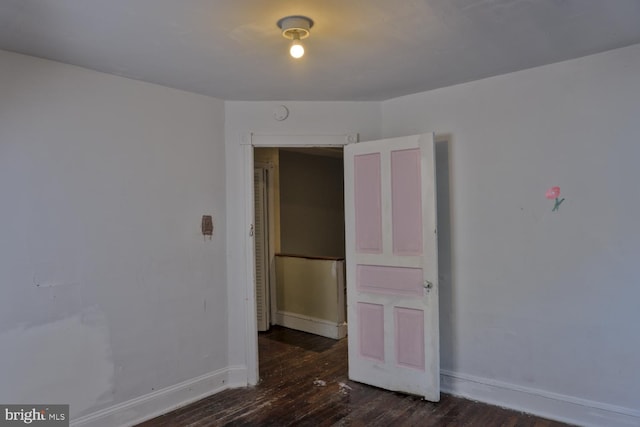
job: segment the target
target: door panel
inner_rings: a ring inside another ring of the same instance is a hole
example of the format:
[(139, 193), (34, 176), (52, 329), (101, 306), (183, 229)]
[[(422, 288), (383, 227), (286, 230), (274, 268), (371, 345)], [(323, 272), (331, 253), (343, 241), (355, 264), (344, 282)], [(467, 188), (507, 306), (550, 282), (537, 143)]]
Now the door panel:
[(399, 307), (394, 307), (395, 321), (396, 345), (397, 364), (403, 366), (418, 369), (423, 371), (425, 367), (424, 340), (424, 311)]
[(391, 151), (392, 219), (393, 253), (397, 255), (422, 255), (422, 221), (421, 188), (420, 149), (415, 149)]
[(439, 350), (438, 319), (437, 254), (434, 146), (432, 134), (421, 135), (352, 144), (345, 147), (345, 197), (349, 355), (349, 377), (354, 380), (391, 390), (417, 394), (433, 401), (439, 401)]
[(422, 269), (414, 268), (383, 266), (363, 265), (359, 264), (356, 268), (356, 284), (359, 291), (386, 294), (391, 295), (422, 296), (423, 290), (422, 278), (423, 274)]
[(358, 316), (360, 320), (358, 333), (359, 337), (359, 344), (360, 356), (383, 362), (384, 362), (384, 306), (379, 304), (373, 304), (360, 302), (358, 305)]
[(358, 251), (362, 253), (382, 253), (382, 228), (381, 197), (380, 176), (381, 178), (380, 161), (380, 157), (379, 153), (367, 154), (355, 157), (354, 162), (354, 185), (356, 189), (355, 209), (356, 223), (356, 243)]

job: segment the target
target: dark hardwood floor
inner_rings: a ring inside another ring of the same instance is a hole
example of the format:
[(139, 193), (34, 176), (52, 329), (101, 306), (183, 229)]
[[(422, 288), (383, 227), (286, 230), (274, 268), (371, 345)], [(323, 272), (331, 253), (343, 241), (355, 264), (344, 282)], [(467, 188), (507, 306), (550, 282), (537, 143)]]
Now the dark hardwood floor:
[(444, 394), (439, 403), (425, 402), (418, 397), (389, 392), (347, 380), (347, 339), (337, 341), (280, 327), (273, 327), (270, 331), (259, 335), (260, 383), (255, 387), (227, 390), (141, 424), (140, 427), (199, 426), (398, 426), (498, 426), (559, 427), (565, 424)]

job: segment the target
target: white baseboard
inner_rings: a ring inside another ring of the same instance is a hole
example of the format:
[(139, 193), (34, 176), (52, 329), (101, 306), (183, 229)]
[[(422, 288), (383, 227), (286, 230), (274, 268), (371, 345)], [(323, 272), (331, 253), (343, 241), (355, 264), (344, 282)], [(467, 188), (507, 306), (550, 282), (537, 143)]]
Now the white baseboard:
[(640, 411), (632, 409), (577, 398), (565, 395), (524, 387), (480, 377), (442, 370), (441, 375), (441, 390), (446, 393), (524, 412), (572, 424), (591, 427), (636, 427), (640, 425)]
[(247, 386), (246, 366), (232, 366), (227, 368), (221, 369), (127, 401), (79, 418), (71, 420), (70, 427), (100, 427), (131, 426), (171, 411), (229, 388)]
[(299, 330), (334, 339), (340, 339), (345, 337), (347, 333), (347, 326), (344, 322), (340, 324), (326, 320), (284, 311), (277, 311), (275, 319), (275, 323), (278, 325), (287, 327), (293, 329)]

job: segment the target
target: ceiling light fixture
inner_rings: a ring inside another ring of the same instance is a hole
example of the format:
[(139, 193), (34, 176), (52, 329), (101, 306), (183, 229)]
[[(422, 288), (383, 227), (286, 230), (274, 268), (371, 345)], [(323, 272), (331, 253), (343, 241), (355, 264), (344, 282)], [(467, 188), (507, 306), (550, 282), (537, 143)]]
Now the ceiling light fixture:
[(310, 33), (310, 29), (314, 23), (310, 18), (303, 16), (295, 15), (281, 18), (277, 23), (278, 27), (282, 30), (283, 37), (292, 40), (290, 48), (290, 55), (294, 58), (301, 58), (304, 54), (304, 48), (300, 40), (307, 38)]

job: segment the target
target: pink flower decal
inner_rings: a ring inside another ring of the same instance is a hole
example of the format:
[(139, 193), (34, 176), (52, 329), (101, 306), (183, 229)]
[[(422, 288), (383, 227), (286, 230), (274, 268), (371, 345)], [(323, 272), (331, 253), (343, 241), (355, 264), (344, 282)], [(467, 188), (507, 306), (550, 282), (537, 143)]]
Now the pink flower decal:
[(560, 206), (565, 199), (564, 198), (560, 199), (559, 200), (560, 192), (560, 188), (559, 186), (555, 186), (550, 188), (546, 191), (545, 196), (546, 198), (551, 200), (555, 200), (555, 204), (551, 212), (558, 211)]
[(550, 188), (546, 191), (545, 195), (547, 199), (555, 199), (559, 197), (560, 195), (560, 187), (556, 186)]

